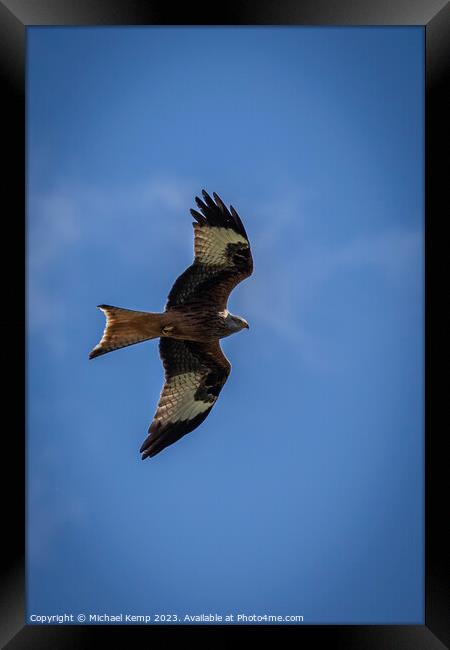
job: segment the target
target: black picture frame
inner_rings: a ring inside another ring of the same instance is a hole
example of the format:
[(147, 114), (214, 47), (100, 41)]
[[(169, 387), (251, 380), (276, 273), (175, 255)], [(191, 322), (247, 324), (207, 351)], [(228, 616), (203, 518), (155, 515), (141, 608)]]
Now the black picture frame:
[(447, 356), (448, 321), (441, 312), (441, 303), (448, 304), (446, 262), (449, 256), (444, 235), (447, 165), (445, 132), (447, 102), (444, 100), (450, 59), (450, 4), (444, 0), (316, 0), (314, 3), (291, 0), (227, 1), (214, 9), (194, 6), (192, 3), (176, 10), (167, 3), (146, 0), (0, 0), (0, 70), (1, 70), (3, 120), (2, 121), (3, 174), (3, 466), (10, 470), (3, 490), (2, 578), (0, 583), (1, 642), (9, 650), (44, 648), (87, 648), (104, 641), (107, 635), (127, 647), (147, 647), (165, 629), (170, 638), (176, 630), (189, 638), (196, 632), (208, 639), (211, 631), (219, 632), (225, 640), (234, 629), (245, 635), (244, 638), (262, 626), (25, 626), (25, 79), (26, 27), (35, 25), (422, 25), (426, 31), (426, 115), (425, 136), (425, 469), (426, 547), (425, 625), (306, 625), (263, 626), (267, 631), (292, 632), (308, 648), (323, 643), (338, 649), (437, 650), (450, 645), (449, 586), (446, 572), (450, 544), (444, 499), (448, 493), (448, 461), (445, 453), (446, 432), (450, 431), (447, 401), (448, 380), (443, 372)]

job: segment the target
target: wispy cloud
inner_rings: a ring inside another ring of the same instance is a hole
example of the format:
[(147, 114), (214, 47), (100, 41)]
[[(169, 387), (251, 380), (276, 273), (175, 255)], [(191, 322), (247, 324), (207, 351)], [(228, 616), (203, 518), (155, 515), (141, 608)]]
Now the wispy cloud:
[(151, 249), (151, 241), (143, 245), (143, 233), (148, 231), (148, 221), (152, 223), (152, 230), (159, 246), (167, 246), (169, 250), (181, 250), (188, 246), (185, 232), (179, 228), (179, 219), (165, 217), (186, 210), (192, 197), (191, 184), (187, 181), (166, 177), (152, 177), (127, 186), (115, 186), (101, 187), (84, 183), (68, 182), (48, 193), (30, 193), (28, 200), (28, 326), (30, 332), (45, 334), (45, 340), (55, 354), (62, 356), (66, 348), (63, 324), (67, 314), (53, 294), (51, 288), (52, 282), (65, 258), (88, 244), (91, 248), (113, 246), (115, 255), (123, 262), (137, 264), (145, 262)]
[[(263, 323), (277, 335), (293, 345), (292, 352), (299, 355), (308, 366), (318, 371), (327, 370), (331, 367), (325, 351), (328, 347), (318, 334), (306, 326), (308, 314), (313, 313), (327, 297), (328, 285), (331, 280), (335, 281), (343, 273), (362, 273), (371, 268), (394, 287), (401, 288), (421, 271), (420, 264), (423, 241), (422, 233), (416, 229), (384, 228), (372, 235), (357, 236), (345, 242), (332, 244), (316, 235), (310, 234), (307, 227), (307, 215), (301, 192), (297, 191), (256, 207), (255, 211), (260, 217), (260, 227), (252, 243), (255, 259), (264, 261), (255, 264), (255, 275), (250, 286), (245, 289), (245, 304), (250, 317)], [(298, 251), (286, 242), (292, 232), (299, 243)], [(277, 259), (276, 265), (269, 264), (271, 259)]]
[[(69, 182), (48, 193), (40, 194), (31, 193), (29, 197), (29, 215), (30, 243), (29, 258), (34, 270), (52, 265), (57, 257), (65, 254), (66, 250), (81, 240), (89, 237), (99, 241), (122, 225), (127, 227), (126, 249), (130, 250), (129, 241), (142, 241), (142, 232), (137, 228), (142, 217), (155, 222), (161, 221), (164, 214), (181, 210), (185, 211), (191, 199), (190, 183), (175, 178), (161, 177), (153, 177), (127, 186), (110, 185), (103, 187), (92, 184)], [(180, 230), (174, 226), (172, 235)]]

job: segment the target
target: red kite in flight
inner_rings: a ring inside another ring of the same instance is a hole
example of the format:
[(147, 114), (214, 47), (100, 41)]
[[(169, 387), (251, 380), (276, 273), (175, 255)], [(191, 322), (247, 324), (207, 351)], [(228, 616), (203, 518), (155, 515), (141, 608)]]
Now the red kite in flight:
[(203, 200), (195, 198), (199, 211), (189, 210), (194, 218), (194, 261), (175, 282), (169, 294), (164, 313), (153, 313), (124, 309), (107, 305), (98, 305), (106, 317), (106, 324), (102, 339), (89, 355), (91, 359), (117, 349), (154, 338), (160, 338), (159, 350), (165, 371), (165, 381), (148, 436), (141, 447), (142, 458), (152, 457), (200, 425), (212, 409), (230, 372), (231, 365), (221, 350), (220, 339), (249, 327), (247, 321), (230, 313), (227, 308), (228, 297), (235, 286), (253, 273), (253, 262), (249, 241), (240, 217), (232, 206), (228, 209), (217, 194), (213, 192), (214, 200), (203, 190)]

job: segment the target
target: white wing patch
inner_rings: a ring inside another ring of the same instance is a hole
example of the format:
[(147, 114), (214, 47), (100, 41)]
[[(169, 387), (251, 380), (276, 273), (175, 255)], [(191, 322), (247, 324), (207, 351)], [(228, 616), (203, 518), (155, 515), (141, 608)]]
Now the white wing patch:
[(204, 374), (196, 372), (190, 372), (172, 377), (166, 385), (160, 400), (157, 411), (155, 415), (155, 420), (162, 420), (165, 422), (178, 422), (192, 419), (210, 408), (214, 402), (207, 402), (195, 400), (195, 395), (200, 385)]
[(248, 248), (248, 241), (241, 235), (229, 228), (211, 227), (203, 227), (198, 224), (194, 224), (195, 234), (195, 254), (197, 259), (202, 263), (214, 265), (219, 265), (226, 264), (227, 260), (226, 249), (228, 244), (233, 243), (244, 243)]

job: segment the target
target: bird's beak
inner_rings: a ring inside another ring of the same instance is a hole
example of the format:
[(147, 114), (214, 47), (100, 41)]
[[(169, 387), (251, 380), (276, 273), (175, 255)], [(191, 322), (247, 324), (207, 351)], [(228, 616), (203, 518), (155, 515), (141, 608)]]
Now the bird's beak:
[(245, 325), (246, 330), (247, 329), (249, 329), (249, 325), (247, 322)]

